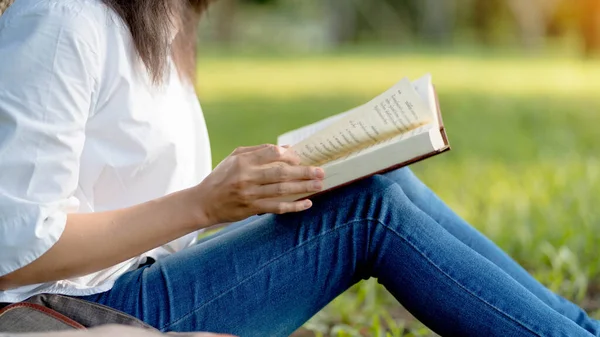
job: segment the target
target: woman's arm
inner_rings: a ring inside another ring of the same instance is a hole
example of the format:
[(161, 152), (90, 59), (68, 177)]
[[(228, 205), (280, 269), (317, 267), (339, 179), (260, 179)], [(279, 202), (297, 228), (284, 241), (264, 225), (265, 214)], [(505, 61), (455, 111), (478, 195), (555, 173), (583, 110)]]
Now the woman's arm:
[(240, 220), (258, 213), (287, 213), (305, 210), (312, 206), (311, 201), (280, 202), (273, 199), (280, 196), (321, 191), (324, 172), (319, 168), (300, 166), (298, 157), (291, 151), (272, 145), (263, 145), (258, 147), (239, 148), (227, 158), (198, 186), (129, 208), (108, 212), (68, 215), (66, 227), (57, 243), (37, 260), (14, 272), (0, 278), (0, 291), (27, 285), (76, 277), (104, 269), (141, 254), (191, 232), (225, 222)]
[(10, 274), (0, 278), (0, 291), (30, 284), (34, 284), (84, 275), (107, 268), (169, 242), (177, 238), (206, 226), (208, 222), (190, 211), (198, 207), (190, 204), (192, 191), (185, 190), (165, 197), (129, 208), (108, 212), (68, 215), (65, 230), (57, 243), (41, 257), (30, 264)]

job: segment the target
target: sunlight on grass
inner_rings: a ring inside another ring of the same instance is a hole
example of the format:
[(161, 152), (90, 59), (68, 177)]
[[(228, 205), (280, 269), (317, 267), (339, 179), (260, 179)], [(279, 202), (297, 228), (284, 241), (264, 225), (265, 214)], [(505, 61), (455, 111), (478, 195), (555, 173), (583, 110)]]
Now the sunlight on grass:
[(467, 92), (517, 95), (521, 96), (546, 94), (554, 96), (587, 97), (595, 97), (600, 87), (600, 65), (596, 62), (583, 62), (572, 59), (555, 59), (537, 58), (513, 59), (470, 57), (439, 57), (416, 55), (402, 55), (395, 57), (334, 56), (330, 57), (314, 57), (298, 59), (266, 58), (200, 59), (198, 87), (201, 97), (209, 99), (223, 99), (231, 95), (280, 97), (294, 97), (304, 95), (328, 95), (332, 93), (339, 95), (350, 95), (373, 96), (386, 89), (402, 77), (407, 76), (414, 79), (428, 72), (432, 73), (436, 85), (447, 92)]
[[(499, 245), (549, 288), (599, 314), (597, 302), (600, 290), (600, 258), (597, 248), (600, 237), (600, 104), (600, 62), (561, 58), (518, 58), (402, 55), (392, 57), (343, 55), (302, 58), (201, 58), (198, 87), (211, 137), (215, 164), (238, 146), (273, 142), (278, 134), (362, 103), (386, 89), (403, 76), (414, 78), (428, 72), (433, 73), (453, 150), (449, 153), (414, 166), (415, 172), (459, 214)], [(430, 336), (430, 332), (408, 315), (384, 289), (371, 280), (360, 284), (337, 299), (305, 326), (319, 336)]]

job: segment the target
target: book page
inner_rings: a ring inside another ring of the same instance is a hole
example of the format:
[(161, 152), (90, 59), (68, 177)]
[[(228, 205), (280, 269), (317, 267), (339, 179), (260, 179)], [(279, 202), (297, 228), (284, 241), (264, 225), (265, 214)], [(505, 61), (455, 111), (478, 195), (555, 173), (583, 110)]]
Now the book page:
[(340, 162), (344, 161), (360, 156), (365, 153), (372, 151), (376, 151), (380, 148), (387, 146), (392, 143), (399, 142), (419, 134), (427, 132), (432, 128), (432, 124), (425, 124), (412, 130), (370, 145), (366, 147), (356, 151), (351, 152), (342, 157), (324, 164), (322, 168), (326, 168), (330, 165), (334, 165)]
[(355, 108), (350, 110), (327, 118), (320, 121), (303, 127), (286, 133), (278, 137), (278, 145), (294, 145), (309, 137), (319, 131), (322, 130), (341, 119), (354, 111), (359, 108)]
[(354, 110), (336, 122), (310, 136), (292, 147), (300, 157), (303, 165), (321, 165), (325, 163), (345, 156), (352, 152), (369, 147), (382, 141), (412, 130), (433, 121), (433, 115), (427, 105), (416, 91), (411, 82), (405, 78), (388, 90), (368, 103)]
[(418, 94), (421, 96), (428, 106), (432, 113), (435, 122), (439, 127), (440, 123), (438, 120), (437, 106), (433, 84), (431, 74), (428, 74), (412, 82)]
[[(317, 132), (324, 129), (349, 114), (362, 107), (357, 107), (348, 111), (329, 117), (317, 122), (288, 132), (279, 136), (277, 143), (279, 145), (294, 145), (311, 136)], [(413, 86), (415, 90), (427, 104), (430, 109), (433, 113), (434, 119), (437, 120), (436, 105), (435, 99), (433, 92), (432, 78), (430, 74), (427, 74), (422, 77), (412, 82)]]

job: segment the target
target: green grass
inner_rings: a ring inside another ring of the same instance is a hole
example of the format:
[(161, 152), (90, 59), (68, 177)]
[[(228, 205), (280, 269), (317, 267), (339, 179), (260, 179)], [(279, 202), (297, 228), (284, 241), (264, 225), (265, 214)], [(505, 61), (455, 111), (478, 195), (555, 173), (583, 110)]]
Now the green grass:
[[(545, 285), (592, 311), (599, 309), (600, 275), (600, 256), (597, 249), (600, 239), (600, 62), (555, 57), (541, 58), (384, 54), (357, 54), (303, 57), (209, 57), (200, 59), (198, 88), (210, 132), (215, 164), (237, 146), (273, 142), (278, 134), (365, 102), (404, 76), (415, 78), (426, 72), (432, 72), (438, 90), (445, 121), (453, 148), (452, 152), (414, 166), (415, 172), (455, 210), (515, 258)], [(318, 336), (429, 336), (430, 332), (404, 312), (388, 293), (373, 281), (360, 284), (336, 300), (306, 326)]]

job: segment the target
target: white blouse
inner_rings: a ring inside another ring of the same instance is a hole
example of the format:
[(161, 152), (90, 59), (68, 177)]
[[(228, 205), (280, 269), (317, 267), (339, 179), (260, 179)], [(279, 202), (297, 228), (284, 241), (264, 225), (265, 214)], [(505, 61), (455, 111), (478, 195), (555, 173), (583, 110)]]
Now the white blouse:
[[(163, 85), (153, 86), (133, 47), (129, 30), (116, 15), (98, 0), (17, 0), (0, 19), (0, 276), (8, 274), (36, 260), (56, 243), (65, 228), (67, 213), (107, 211), (135, 205), (198, 184), (211, 170), (210, 146), (204, 118), (192, 86), (179, 78), (174, 66), (170, 65), (170, 73)], [(39, 293), (57, 293), (69, 295), (86, 295), (109, 290), (116, 278), (138, 266), (148, 255), (156, 259), (180, 250), (194, 243), (197, 236), (193, 233), (162, 247), (108, 269), (87, 276), (0, 292), (0, 302), (17, 302)]]

